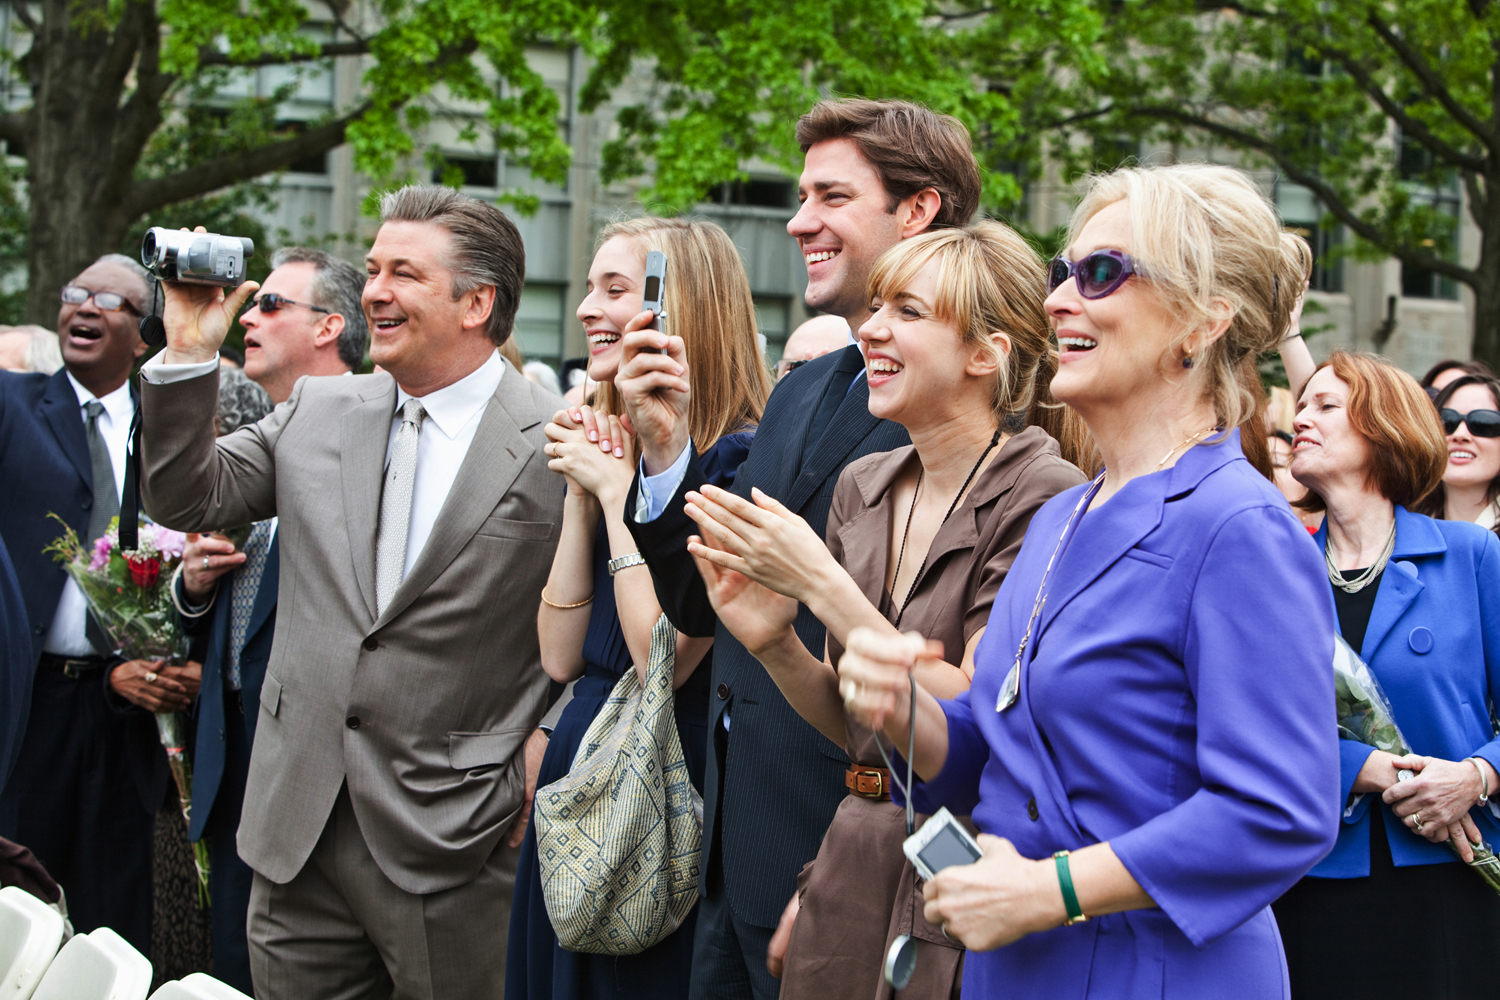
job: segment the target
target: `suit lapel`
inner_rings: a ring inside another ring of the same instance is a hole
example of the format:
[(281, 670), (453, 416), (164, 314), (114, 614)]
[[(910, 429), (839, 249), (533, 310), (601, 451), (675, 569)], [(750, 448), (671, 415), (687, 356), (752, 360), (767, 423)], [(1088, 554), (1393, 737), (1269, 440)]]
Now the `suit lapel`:
[(442, 573), (493, 511), (535, 450), (521, 432), (539, 423), (542, 417), (533, 406), (528, 383), (512, 370), (503, 376), (487, 407), (429, 537), (410, 573), (402, 582), (377, 622), (376, 628), (401, 612)]
[(92, 487), (92, 468), (84, 426), (80, 413), (77, 395), (67, 377), (65, 370), (60, 370), (49, 380), (39, 407), (40, 412), (57, 440), (60, 447), (87, 486)]
[(881, 421), (868, 411), (868, 383), (864, 378), (848, 390), (829, 427), (822, 429), (814, 427), (809, 429), (809, 435), (822, 431), (822, 435), (782, 502), (792, 511), (800, 511), (809, 498), (813, 496), (830, 474)]
[[(1396, 536), (1394, 548), (1380, 582), (1360, 652), (1361, 657), (1367, 661), (1373, 657), (1380, 644), (1425, 586), (1418, 577), (1401, 568), (1398, 564), (1408, 556), (1429, 555), (1446, 551), (1446, 544), (1439, 530), (1428, 521), (1396, 506)], [(1323, 538), (1326, 546), (1326, 521)]]
[(340, 471), (345, 518), (356, 581), (372, 620), (376, 617), (376, 596), (374, 578), (375, 543), (390, 422), (394, 414), (396, 391), (394, 380), (389, 378), (361, 393), (361, 402), (347, 410), (341, 422)]

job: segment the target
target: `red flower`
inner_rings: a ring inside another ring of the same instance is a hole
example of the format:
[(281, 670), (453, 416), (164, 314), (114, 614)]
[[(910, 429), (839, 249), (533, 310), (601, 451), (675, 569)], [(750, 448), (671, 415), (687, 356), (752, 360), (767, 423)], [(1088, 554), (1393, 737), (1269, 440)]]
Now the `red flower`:
[(161, 570), (161, 559), (154, 557), (137, 557), (133, 556), (127, 558), (132, 580), (138, 587), (147, 588), (153, 586), (157, 583)]

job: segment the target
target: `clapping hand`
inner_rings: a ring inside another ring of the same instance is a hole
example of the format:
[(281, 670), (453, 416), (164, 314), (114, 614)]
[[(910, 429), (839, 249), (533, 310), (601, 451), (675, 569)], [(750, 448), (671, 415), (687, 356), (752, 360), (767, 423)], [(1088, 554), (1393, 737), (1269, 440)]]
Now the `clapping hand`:
[(770, 589), (806, 603), (824, 585), (823, 574), (835, 565), (823, 542), (804, 520), (758, 488), (752, 490), (753, 504), (721, 488), (705, 484), (699, 492), (687, 492), (685, 512), (713, 542), (713, 548), (689, 541), (689, 550), (695, 557), (747, 576)]
[(738, 571), (724, 567), (718, 557), (728, 555), (698, 536), (688, 536), (688, 548), (705, 582), (707, 592), (717, 617), (753, 655), (759, 655), (779, 640), (801, 641), (791, 631), (798, 610), (798, 601), (775, 592)]
[(688, 444), (689, 436), (688, 418), (690, 398), (686, 352), (681, 338), (647, 328), (653, 314), (647, 309), (635, 317), (624, 329), (621, 364), (614, 383), (621, 396), (624, 410), (639, 435), (647, 475), (658, 475), (670, 467)]
[[(245, 302), (260, 286), (256, 281), (246, 281), (228, 293), (221, 286), (163, 281), (161, 285), (165, 303), (163, 318), (167, 340), (163, 361), (169, 364), (193, 364), (213, 360)], [(199, 225), (193, 232), (205, 233), (206, 229)]]
[[(545, 448), (549, 469), (565, 475), (570, 492), (586, 492), (607, 506), (621, 509), (635, 472), (635, 445), (626, 419), (621, 416), (599, 414), (585, 404), (573, 411), (562, 411), (543, 429), (549, 441)], [(589, 440), (589, 427), (596, 428), (597, 443)]]

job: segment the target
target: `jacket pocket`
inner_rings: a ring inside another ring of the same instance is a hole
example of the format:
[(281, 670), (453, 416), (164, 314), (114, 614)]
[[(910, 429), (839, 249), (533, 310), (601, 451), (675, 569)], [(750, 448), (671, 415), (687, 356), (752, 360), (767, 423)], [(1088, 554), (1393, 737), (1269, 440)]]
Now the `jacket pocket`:
[(531, 541), (544, 541), (550, 538), (554, 530), (553, 522), (520, 521), (496, 516), (492, 516), (484, 521), (476, 533), (482, 536), (508, 538)]
[(455, 769), (467, 769), (504, 764), (512, 758), (533, 729), (526, 728), (474, 733), (452, 732), (448, 734), (450, 766)]
[(1170, 571), (1173, 565), (1172, 557), (1140, 548), (1132, 548), (1126, 552), (1126, 556)]
[(265, 675), (260, 695), (260, 705), (274, 717), (278, 715), (282, 689), (282, 684), (275, 676), (268, 671)]

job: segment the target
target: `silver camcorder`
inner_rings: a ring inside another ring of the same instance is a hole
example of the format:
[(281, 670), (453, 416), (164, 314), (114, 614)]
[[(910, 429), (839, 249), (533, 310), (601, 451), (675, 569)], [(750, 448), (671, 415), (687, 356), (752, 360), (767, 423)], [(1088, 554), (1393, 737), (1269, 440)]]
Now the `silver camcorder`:
[(233, 287), (244, 281), (246, 259), (254, 255), (254, 242), (249, 238), (190, 232), (153, 226), (145, 235), (140, 258), (147, 270), (160, 280)]

